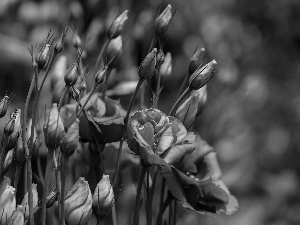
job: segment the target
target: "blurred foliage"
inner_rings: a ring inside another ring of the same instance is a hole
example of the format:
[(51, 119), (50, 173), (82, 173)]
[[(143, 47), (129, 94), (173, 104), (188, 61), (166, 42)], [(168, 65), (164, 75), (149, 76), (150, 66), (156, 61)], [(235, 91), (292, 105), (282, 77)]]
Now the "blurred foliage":
[[(110, 87), (124, 80), (134, 80), (137, 76), (137, 67), (148, 50), (153, 35), (152, 24), (159, 9), (170, 3), (178, 9), (167, 33), (165, 44), (165, 52), (171, 52), (176, 60), (176, 64), (172, 81), (163, 92), (159, 106), (164, 112), (168, 111), (175, 100), (179, 85), (187, 71), (188, 61), (197, 45), (207, 48), (208, 59), (215, 58), (218, 63), (219, 72), (208, 86), (208, 103), (196, 126), (200, 134), (217, 151), (223, 174), (223, 179), (233, 194), (240, 200), (240, 210), (231, 217), (222, 216), (218, 218), (206, 217), (179, 209), (178, 224), (207, 224), (256, 225), (299, 224), (300, 194), (299, 176), (300, 168), (298, 147), (300, 143), (299, 135), (300, 113), (300, 79), (298, 75), (300, 67), (300, 2), (296, 0), (237, 1), (233, 0), (192, 0), (188, 1), (172, 0), (167, 2), (159, 0), (138, 1), (134, 0), (83, 0), (79, 1), (37, 0), (0, 0), (0, 96), (13, 91), (16, 95), (10, 106), (10, 112), (15, 106), (23, 109), (32, 71), (30, 67), (31, 60), (26, 48), (32, 43), (41, 43), (50, 28), (58, 34), (66, 20), (73, 23), (84, 40), (87, 53), (84, 63), (89, 66), (93, 66), (105, 38), (105, 28), (120, 9), (129, 9), (132, 20), (129, 24), (124, 36), (126, 46), (120, 67), (110, 81)], [(131, 181), (136, 181), (137, 174), (129, 175), (135, 168), (123, 165), (122, 188), (118, 197), (120, 204), (116, 207), (132, 209), (127, 203), (132, 202), (136, 187)], [(75, 51), (72, 47), (72, 38), (69, 34), (66, 48), (71, 56)], [(49, 105), (51, 101), (45, 92), (41, 103)], [(119, 217), (128, 219), (126, 211), (121, 211)], [(2, 128), (6, 119), (2, 119), (0, 123)], [(120, 220), (120, 224), (126, 224), (126, 219)]]

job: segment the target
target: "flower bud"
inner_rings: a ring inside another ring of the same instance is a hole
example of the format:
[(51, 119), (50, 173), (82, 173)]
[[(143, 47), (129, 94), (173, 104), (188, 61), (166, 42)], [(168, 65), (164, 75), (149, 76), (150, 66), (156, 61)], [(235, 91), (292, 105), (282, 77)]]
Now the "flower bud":
[(14, 157), (15, 163), (18, 165), (16, 166), (21, 166), (25, 160), (25, 149), (23, 147), (22, 137), (20, 134), (17, 142), (15, 146), (14, 147)]
[(213, 77), (214, 73), (213, 71), (215, 66), (217, 63), (214, 59), (213, 61), (198, 69), (192, 74), (190, 79), (189, 82), (189, 87), (193, 90), (197, 90), (207, 84), (209, 80)]
[(7, 224), (10, 225), (23, 225), (25, 221), (24, 216), (24, 206), (20, 205), (18, 205), (16, 209), (14, 211), (11, 218), (9, 223)]
[(47, 64), (49, 60), (50, 56), (50, 48), (55, 39), (53, 35), (51, 35), (51, 30), (50, 30), (45, 41), (39, 50), (36, 54), (35, 57), (35, 62), (37, 63), (38, 67), (40, 70), (44, 68)]
[(197, 117), (202, 112), (206, 104), (207, 100), (207, 85), (204, 85), (203, 87), (197, 90), (192, 91), (191, 94), (192, 95), (196, 95), (198, 98), (198, 104)]
[(21, 128), (20, 119), (21, 114), (21, 110), (19, 109), (15, 109), (15, 110), (11, 115), (9, 120), (5, 126), (4, 131), (4, 141), (6, 142), (6, 146), (7, 150), (9, 150), (13, 148), (17, 142)]
[(71, 86), (75, 84), (77, 81), (79, 74), (79, 62), (82, 52), (81, 50), (80, 53), (79, 51), (75, 60), (71, 65), (67, 71), (66, 71), (64, 79), (67, 86)]
[(98, 71), (95, 76), (95, 83), (98, 85), (104, 82), (106, 72), (107, 72), (108, 67), (106, 65), (105, 67)]
[(201, 48), (201, 49), (195, 52), (191, 58), (189, 64), (188, 69), (189, 75), (193, 74), (201, 65), (203, 65), (204, 62), (205, 48)]
[(51, 87), (53, 95), (53, 99), (52, 102), (58, 102), (65, 86), (64, 80), (64, 76), (66, 72), (67, 68), (67, 58), (65, 55), (61, 55), (56, 61), (54, 65), (52, 74), (51, 79)]
[(8, 106), (10, 101), (10, 97), (6, 95), (5, 95), (1, 101), (0, 102), (0, 118), (4, 117), (7, 111)]
[(123, 31), (125, 26), (128, 19), (128, 15), (129, 11), (128, 10), (124, 10), (120, 15), (115, 18), (108, 30), (107, 36), (109, 40), (115, 38), (120, 35)]
[(64, 39), (71, 30), (71, 25), (69, 23), (65, 23), (63, 31), (60, 37), (56, 43), (54, 47), (54, 52), (57, 54), (61, 52), (62, 52), (62, 51), (64, 47)]
[(4, 164), (3, 174), (1, 175), (4, 175), (8, 170), (13, 160), (13, 154), (14, 156), (13, 150), (12, 150), (8, 151), (8, 152), (5, 159)]
[(15, 188), (11, 187), (13, 186), (7, 185), (5, 188), (5, 189), (0, 198), (0, 224), (8, 224), (9, 220), (10, 220), (14, 210), (16, 209), (15, 189)]
[(99, 183), (98, 183), (93, 196), (93, 206), (95, 210), (95, 214), (99, 217), (101, 218), (105, 217), (111, 208), (114, 202), (114, 193), (109, 179), (109, 175), (105, 175), (103, 174), (102, 178)]
[(86, 182), (84, 178), (79, 178), (79, 179), (73, 186), (70, 191), (66, 194), (65, 201), (65, 219), (69, 225), (85, 225), (89, 220), (91, 216), (92, 212), (92, 197), (90, 189), (87, 180)]
[(155, 47), (145, 58), (141, 64), (139, 68), (139, 75), (140, 79), (144, 79), (143, 80), (151, 78), (155, 73), (156, 67), (156, 58), (157, 50)]
[(108, 45), (107, 48), (106, 55), (107, 53), (106, 61), (109, 62), (109, 67), (114, 68), (115, 68), (120, 60), (120, 58), (122, 54), (123, 50), (123, 47), (122, 36), (120, 35), (115, 38), (110, 40)]
[(168, 29), (169, 26), (172, 18), (173, 17), (171, 9), (172, 9), (172, 7), (169, 3), (166, 8), (164, 10), (156, 19), (154, 23), (154, 30), (157, 36), (161, 36), (161, 35), (165, 34)]
[(53, 104), (52, 108), (49, 114), (47, 122), (44, 125), (43, 130), (44, 128), (45, 143), (48, 149), (54, 150), (55, 149), (59, 146), (61, 140), (62, 140), (64, 133), (64, 126), (57, 107), (57, 104)]
[(173, 67), (172, 62), (172, 57), (170, 53), (168, 52), (165, 56), (164, 62), (163, 63), (160, 68), (160, 82), (161, 86), (165, 86), (169, 81), (171, 77)]
[[(21, 205), (25, 207), (24, 208), (25, 214), (24, 215), (26, 220), (29, 219), (29, 211), (28, 196), (28, 192), (27, 192), (21, 204)], [(37, 207), (38, 203), (38, 197), (37, 186), (36, 184), (32, 184), (33, 201), (33, 209), (35, 209)]]
[(77, 120), (71, 125), (66, 133), (63, 138), (60, 144), (60, 148), (62, 153), (68, 157), (72, 155), (78, 146), (79, 140), (79, 119), (75, 119)]
[(82, 42), (80, 36), (79, 37), (78, 33), (75, 33), (73, 37), (73, 45), (76, 49), (80, 49), (82, 45)]

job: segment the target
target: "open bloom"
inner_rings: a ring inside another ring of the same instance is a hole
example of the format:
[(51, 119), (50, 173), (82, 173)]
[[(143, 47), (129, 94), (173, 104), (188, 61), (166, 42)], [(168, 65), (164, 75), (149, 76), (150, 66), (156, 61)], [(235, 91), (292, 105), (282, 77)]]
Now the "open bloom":
[(164, 113), (157, 109), (150, 108), (145, 110), (139, 111), (132, 115), (128, 124), (127, 129), (128, 139), (127, 141), (129, 146), (132, 151), (138, 154), (147, 162), (151, 164), (151, 155), (158, 155), (168, 164), (172, 164), (180, 160), (185, 155), (192, 152), (195, 148), (193, 142), (195, 138), (194, 134), (187, 131), (183, 124), (177, 119), (173, 117), (164, 115)]
[(10, 220), (14, 210), (16, 209), (16, 208), (15, 189), (11, 186), (10, 185), (6, 185), (5, 189), (0, 198), (0, 224), (8, 224), (9, 220)]

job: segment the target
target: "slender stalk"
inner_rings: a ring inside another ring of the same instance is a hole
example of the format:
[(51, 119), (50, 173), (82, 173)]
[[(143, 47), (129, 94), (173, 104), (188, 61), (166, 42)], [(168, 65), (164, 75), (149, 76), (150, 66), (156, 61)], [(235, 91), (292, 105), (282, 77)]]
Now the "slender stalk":
[(28, 188), (28, 199), (29, 207), (30, 221), (30, 225), (34, 225), (34, 215), (33, 200), (32, 183), (32, 172), (31, 157), (27, 157), (26, 159), (27, 165), (27, 169), (28, 177), (27, 182)]
[[(128, 121), (130, 113), (132, 107), (137, 94), (140, 88), (144, 81), (143, 79), (140, 79), (132, 96), (130, 102), (126, 115), (124, 119), (124, 129), (123, 133), (125, 134), (126, 128)], [(119, 146), (117, 158), (116, 169), (114, 176), (113, 182), (113, 186), (115, 186), (117, 180), (118, 172), (119, 174), (120, 161), (120, 157), (122, 149), (124, 139), (123, 138), (120, 140), (120, 144)]]
[(80, 116), (80, 115), (84, 109), (84, 108), (95, 91), (98, 85), (95, 83), (93, 86), (93, 87), (88, 96), (86, 100), (83, 104), (82, 106), (77, 114), (77, 118), (81, 117)]
[(162, 225), (163, 208), (163, 202), (165, 189), (166, 181), (162, 176), (162, 183), (160, 196), (159, 203), (159, 210), (157, 218), (157, 225)]
[(53, 158), (54, 152), (54, 150), (52, 149), (48, 149), (47, 160), (45, 176), (45, 184), (43, 189), (42, 206), (42, 212), (41, 216), (42, 220), (42, 225), (45, 225), (46, 223), (46, 199), (51, 176), (51, 163)]
[(187, 75), (185, 75), (180, 87), (179, 91), (176, 98), (180, 98), (179, 97), (182, 93), (184, 89), (184, 88), (186, 85), (186, 84), (188, 81), (189, 76)]
[(148, 200), (147, 198), (148, 203), (147, 214), (148, 212), (150, 216), (149, 223), (151, 225), (152, 223), (152, 207), (153, 199), (156, 183), (156, 182), (158, 171), (156, 167), (155, 169), (152, 181), (152, 185), (150, 189), (150, 191), (148, 195)]
[(148, 202), (144, 205), (146, 205), (146, 215), (147, 225), (151, 225), (152, 223), (152, 203), (151, 201), (151, 205), (149, 199), (151, 190), (150, 187), (150, 168), (147, 168), (146, 173), (147, 171), (146, 176), (147, 181), (146, 184), (147, 201)]
[(112, 207), (112, 219), (113, 225), (117, 225), (116, 213), (115, 202)]
[(104, 45), (102, 47), (96, 62), (95, 67), (96, 71), (98, 70), (99, 66), (100, 63), (105, 49), (106, 49), (109, 42), (109, 39), (106, 39)]
[(65, 155), (61, 158), (63, 158), (62, 162), (62, 166), (61, 181), (61, 205), (60, 203), (61, 209), (61, 216), (60, 225), (64, 225), (65, 223), (65, 212), (64, 208), (65, 200), (65, 185), (66, 171), (69, 158), (69, 157)]
[(109, 67), (105, 77), (105, 79), (102, 92), (102, 96), (104, 103), (106, 99), (106, 93), (108, 81), (112, 71), (112, 68)]
[(7, 141), (3, 141), (3, 144), (0, 155), (0, 183), (2, 183), (4, 176), (3, 169), (4, 171), (4, 164), (7, 152)]
[(171, 225), (176, 225), (176, 221), (177, 217), (176, 219), (177, 211), (177, 202), (178, 201), (174, 200), (174, 207), (173, 220), (173, 224)]
[(146, 169), (142, 164), (139, 176), (137, 192), (135, 206), (133, 222), (133, 225), (138, 225), (139, 223), (139, 216), (140, 202), (141, 192), (144, 180), (144, 178), (146, 174)]
[(173, 223), (173, 212), (174, 214), (173, 207), (173, 201), (172, 201), (169, 206), (169, 222), (168, 220), (169, 223), (167, 224), (172, 225)]
[(44, 181), (45, 183), (44, 178), (42, 171), (41, 162), (39, 152), (37, 149), (37, 158), (36, 163), (37, 161), (37, 167), (39, 178), (43, 186), (44, 186)]
[(17, 194), (18, 184), (19, 177), (21, 172), (21, 168), (23, 168), (19, 165), (17, 165), (16, 168), (15, 175), (14, 184), (15, 192), (15, 196)]
[(188, 87), (184, 92), (177, 100), (173, 106), (170, 112), (169, 111), (169, 116), (173, 116), (173, 115), (175, 112), (178, 106), (185, 97), (190, 93), (191, 89)]

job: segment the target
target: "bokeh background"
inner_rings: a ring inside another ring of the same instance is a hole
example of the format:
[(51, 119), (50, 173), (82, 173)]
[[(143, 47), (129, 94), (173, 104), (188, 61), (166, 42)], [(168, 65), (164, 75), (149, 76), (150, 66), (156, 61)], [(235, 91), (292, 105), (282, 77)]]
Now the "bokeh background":
[[(73, 23), (81, 36), (87, 53), (83, 63), (92, 68), (105, 38), (105, 30), (108, 24), (120, 10), (128, 9), (130, 13), (130, 21), (124, 34), (126, 45), (123, 57), (119, 67), (110, 83), (110, 87), (122, 80), (136, 80), (138, 65), (147, 52), (153, 36), (153, 22), (160, 9), (170, 3), (177, 11), (165, 38), (165, 52), (171, 52), (176, 61), (172, 82), (164, 89), (159, 106), (166, 113), (173, 104), (183, 78), (187, 72), (187, 65), (197, 45), (207, 48), (207, 60), (214, 58), (218, 63), (218, 73), (208, 84), (208, 100), (205, 110), (197, 122), (195, 128), (206, 141), (216, 149), (223, 173), (223, 179), (233, 194), (238, 198), (240, 205), (239, 211), (232, 216), (209, 217), (190, 212), (179, 210), (178, 224), (241, 225), (261, 225), (300, 224), (300, 186), (299, 182), (300, 168), (300, 128), (300, 79), (299, 75), (300, 65), (300, 0), (240, 0), (190, 0), (186, 1), (174, 0), (167, 1), (155, 0), (140, 1), (136, 0), (35, 0), (0, 0), (0, 96), (13, 91), (15, 95), (10, 106), (10, 112), (15, 107), (23, 108), (32, 73), (30, 56), (26, 48), (31, 44), (42, 43), (49, 29), (58, 35), (65, 21)], [(76, 51), (72, 46), (72, 35), (68, 35), (66, 48), (69, 63), (75, 58)], [(50, 108), (51, 101), (48, 82), (40, 103)], [(0, 120), (1, 130), (7, 119)], [(119, 214), (125, 217), (128, 213), (124, 211)], [(126, 201), (119, 205), (126, 207)], [(124, 182), (123, 191), (127, 188)]]

